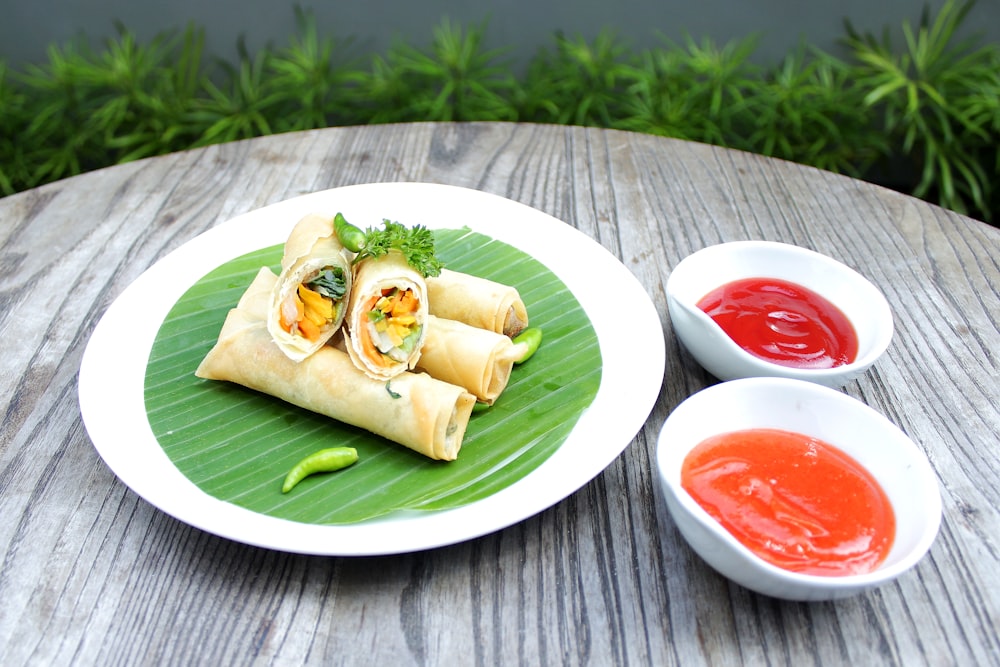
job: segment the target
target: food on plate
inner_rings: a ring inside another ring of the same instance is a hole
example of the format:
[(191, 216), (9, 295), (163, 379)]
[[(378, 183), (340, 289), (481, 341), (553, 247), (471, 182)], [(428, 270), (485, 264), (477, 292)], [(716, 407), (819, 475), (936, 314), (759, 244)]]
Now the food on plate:
[(438, 275), (443, 265), (436, 255), (433, 232), (422, 225), (407, 227), (399, 223), (384, 219), (381, 227), (369, 227), (364, 231), (347, 221), (339, 212), (334, 218), (334, 227), (338, 237), (356, 254), (353, 261), (357, 264), (369, 258), (378, 258), (394, 250), (401, 252), (410, 266), (425, 278)]
[(294, 361), (301, 361), (325, 345), (341, 327), (347, 312), (347, 298), (351, 290), (353, 277), (349, 257), (334, 232), (333, 217), (310, 213), (300, 220), (293, 228), (285, 244), (280, 273), (272, 291), (267, 320), (267, 329), (281, 351)]
[(272, 294), (277, 281), (277, 275), (269, 268), (264, 266), (259, 269), (254, 279), (238, 300), (236, 308), (245, 311), (249, 316), (266, 322), (269, 312), (269, 306)]
[(427, 335), (417, 367), (438, 379), (462, 386), (484, 403), (492, 405), (507, 386), (513, 366), (525, 352), (525, 348), (516, 346), (510, 338), (492, 331), (471, 326), (462, 322), (429, 316), (427, 323)]
[(419, 360), (426, 336), (428, 305), (425, 281), (422, 275), (410, 266), (402, 252), (394, 249), (381, 256), (366, 258), (356, 265), (353, 288), (350, 296), (346, 324), (347, 350), (351, 358), (362, 371), (374, 379), (387, 380), (414, 368)]
[(518, 350), (518, 359), (514, 362), (519, 365), (531, 358), (540, 346), (543, 337), (542, 330), (537, 327), (529, 327), (513, 337), (512, 341)]
[(364, 247), (366, 241), (367, 235), (363, 230), (347, 221), (342, 213), (338, 212), (334, 217), (334, 229), (338, 238), (344, 246), (352, 253), (359, 253)]
[(458, 455), (476, 398), (462, 387), (438, 380), (425, 373), (402, 372), (388, 381), (374, 380), (358, 368), (344, 351), (326, 344), (300, 361), (295, 362), (278, 348), (259, 314), (267, 308), (260, 303), (275, 275), (264, 268), (236, 307), (229, 311), (217, 341), (196, 370), (197, 377), (232, 382), (275, 397), (303, 408), (369, 431), (437, 460), (454, 460)]
[(473, 326), (494, 331), (513, 338), (528, 326), (528, 315), (526, 307), (516, 288), (477, 276), (442, 268), (437, 276), (428, 277), (426, 281), (431, 314), (441, 318), (460, 321)]
[(389, 379), (416, 366), (425, 339), (428, 310), (425, 278), (439, 273), (441, 264), (435, 253), (433, 233), (419, 224), (410, 228), (384, 218), (381, 227), (361, 229), (349, 222), (339, 211), (334, 217), (334, 229), (341, 242), (355, 254), (352, 261), (355, 284), (350, 296), (345, 335), (346, 349), (351, 358), (362, 371), (376, 379)]
[[(431, 230), (382, 220), (382, 226), (361, 231), (339, 213), (332, 217), (311, 213), (296, 224), (285, 245), (279, 276), (264, 266), (228, 314), (217, 341), (196, 370), (197, 377), (232, 382), (369, 431), (438, 460), (456, 459), (475, 404), (491, 406), (508, 386), (513, 366), (532, 356), (541, 339), (541, 330), (527, 328), (527, 311), (515, 288), (459, 272), (444, 272), (435, 252)], [(286, 482), (289, 489), (305, 471), (347, 462), (350, 456), (327, 452), (297, 466)], [(435, 301), (439, 310), (462, 314), (465, 320), (431, 316)], [(428, 282), (442, 276), (436, 298), (429, 295)]]
[(311, 475), (320, 473), (333, 472), (350, 466), (357, 462), (359, 458), (357, 448), (342, 446), (322, 449), (307, 456), (294, 465), (285, 477), (282, 487), (282, 493), (288, 493), (301, 481)]

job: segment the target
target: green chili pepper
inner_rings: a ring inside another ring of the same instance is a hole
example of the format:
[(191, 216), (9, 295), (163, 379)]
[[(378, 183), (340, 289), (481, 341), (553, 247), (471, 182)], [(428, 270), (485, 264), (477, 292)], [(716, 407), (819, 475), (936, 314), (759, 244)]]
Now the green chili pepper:
[(348, 222), (342, 214), (338, 212), (335, 217), (334, 222), (334, 227), (336, 235), (343, 246), (348, 250), (355, 253), (360, 251), (364, 245), (366, 233), (356, 226)]
[(335, 447), (320, 450), (309, 455), (300, 461), (290, 470), (285, 478), (282, 488), (282, 493), (287, 493), (304, 478), (315, 473), (332, 472), (350, 466), (358, 460), (357, 449), (350, 447)]
[(533, 355), (540, 345), (542, 338), (542, 329), (535, 327), (529, 327), (516, 336), (512, 339), (515, 345), (520, 345), (524, 347), (524, 352), (515, 363), (518, 364), (522, 363)]

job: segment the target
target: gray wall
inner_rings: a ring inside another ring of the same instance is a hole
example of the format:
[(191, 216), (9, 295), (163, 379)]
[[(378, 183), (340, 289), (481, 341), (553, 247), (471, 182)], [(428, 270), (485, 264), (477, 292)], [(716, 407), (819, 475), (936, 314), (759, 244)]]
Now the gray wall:
[[(524, 63), (540, 46), (552, 47), (554, 31), (591, 40), (603, 26), (612, 27), (634, 50), (657, 45), (661, 35), (679, 41), (686, 33), (696, 38), (711, 38), (719, 45), (754, 34), (762, 36), (754, 60), (766, 64), (781, 58), (802, 40), (841, 55), (836, 41), (844, 35), (843, 20), (847, 17), (858, 28), (879, 33), (886, 27), (891, 29), (897, 44), (902, 44), (898, 29), (905, 19), (917, 23), (924, 0), (688, 0), (559, 0), (494, 0), (476, 3), (459, 0), (301, 0), (300, 5), (313, 10), (322, 33), (339, 39), (354, 38), (356, 54), (384, 53), (395, 37), (422, 48), (430, 42), (433, 29), (446, 16), (466, 27), (486, 21), (487, 47), (511, 48), (510, 57)], [(46, 46), (84, 34), (94, 43), (115, 35), (114, 20), (120, 20), (143, 41), (166, 29), (182, 29), (190, 22), (205, 29), (207, 53), (234, 61), (236, 41), (242, 34), (252, 50), (266, 44), (283, 46), (295, 31), (294, 4), (262, 0), (174, 0), (166, 4), (131, 0), (0, 0), (0, 58), (15, 68), (26, 62), (46, 62)], [(1000, 42), (1000, 0), (978, 0), (962, 32)], [(945, 0), (927, 0), (926, 5), (936, 12)]]

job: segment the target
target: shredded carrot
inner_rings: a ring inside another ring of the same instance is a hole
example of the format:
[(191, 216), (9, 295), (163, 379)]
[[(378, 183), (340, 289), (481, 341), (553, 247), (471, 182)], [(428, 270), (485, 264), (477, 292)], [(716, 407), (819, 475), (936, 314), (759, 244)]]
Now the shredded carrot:
[[(384, 367), (389, 365), (388, 361), (375, 345), (371, 337), (371, 333), (367, 322), (362, 318), (358, 335), (361, 343), (364, 356), (371, 360), (372, 362)], [(372, 297), (365, 312), (375, 310), (380, 297)]]
[[(279, 325), (286, 331), (291, 333), (300, 320), (301, 321), (305, 314), (305, 307), (302, 301), (296, 294), (292, 293), (287, 297), (280, 310), (279, 315)], [(289, 321), (287, 317), (287, 310), (285, 307), (288, 303), (288, 299), (292, 299), (293, 306), (296, 312), (294, 321)]]
[[(383, 290), (381, 296), (373, 296), (367, 303), (366, 312), (378, 311), (386, 315), (375, 323), (376, 329), (381, 332), (387, 332), (393, 344), (399, 347), (416, 322), (415, 313), (419, 307), (419, 302), (412, 290)], [(361, 330), (358, 334), (361, 342), (363, 353), (374, 362), (382, 366), (388, 366), (393, 362), (379, 351), (375, 345), (368, 327), (369, 323), (365, 321), (361, 325)]]
[(370, 360), (380, 366), (384, 367), (390, 365), (387, 359), (376, 347), (372, 339), (367, 323), (362, 323), (360, 332), (358, 332), (364, 354)]
[(392, 310), (392, 316), (397, 317), (414, 312), (418, 309), (418, 300), (412, 290), (407, 289), (397, 293), (394, 299)]
[(304, 318), (298, 322), (298, 326), (303, 335), (310, 341), (315, 341), (319, 339), (321, 333), (319, 327), (307, 318)]

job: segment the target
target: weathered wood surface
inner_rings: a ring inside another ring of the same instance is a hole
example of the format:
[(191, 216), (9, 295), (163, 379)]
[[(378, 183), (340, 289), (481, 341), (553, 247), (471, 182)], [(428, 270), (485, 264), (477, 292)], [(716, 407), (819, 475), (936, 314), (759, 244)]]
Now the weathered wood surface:
[[(114, 664), (590, 664), (595, 665), (846, 664), (955, 665), (1000, 664), (1000, 361), (1000, 230), (869, 184), (758, 156), (647, 136), (591, 129), (503, 124), (419, 124), (321, 130), (211, 147), (110, 168), (0, 199), (0, 410), (0, 664)], [(513, 527), (473, 541), (421, 553), (373, 558), (308, 557), (244, 546), (188, 526), (153, 508), (115, 478), (96, 453), (82, 425), (77, 400), (77, 370), (90, 333), (109, 303), (153, 262), (204, 230), (245, 211), (309, 192), (353, 183), (423, 180), (477, 188), (531, 205), (581, 229), (619, 257), (647, 288), (666, 328), (667, 367), (661, 396), (640, 435), (606, 471), (566, 500)], [(663, 289), (672, 265), (709, 243), (750, 238), (791, 242), (828, 254), (859, 270), (885, 291), (896, 317), (896, 336), (886, 356), (869, 374), (844, 390), (886, 414), (926, 451), (940, 480), (945, 512), (937, 542), (917, 568), (880, 590), (839, 602), (798, 604), (761, 597), (726, 581), (689, 550), (666, 513), (653, 470), (656, 433), (673, 406), (713, 381), (681, 350), (669, 326)]]

